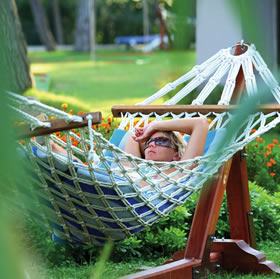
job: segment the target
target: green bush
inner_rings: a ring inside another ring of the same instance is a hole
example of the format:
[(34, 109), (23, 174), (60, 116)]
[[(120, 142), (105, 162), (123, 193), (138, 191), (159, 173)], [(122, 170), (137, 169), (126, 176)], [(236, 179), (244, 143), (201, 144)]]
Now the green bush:
[(27, 218), (24, 224), (18, 224), (18, 230), (22, 232), (21, 237), (26, 249), (32, 254), (35, 254), (38, 259), (45, 264), (50, 267), (54, 266), (67, 265), (73, 264), (75, 261), (74, 254), (75, 250), (68, 245), (62, 245), (53, 241), (51, 235), (46, 229), (38, 225), (37, 221)]
[(275, 241), (276, 239), (280, 240), (280, 191), (272, 195), (267, 191), (254, 183), (250, 183), (250, 191), (252, 208), (253, 214), (255, 231), (257, 240), (270, 240)]
[(115, 243), (114, 251), (113, 252), (113, 256), (115, 260), (120, 260), (120, 262), (123, 258), (124, 255), (126, 259), (128, 259), (140, 257), (142, 256), (141, 249), (143, 245), (142, 242), (142, 240), (135, 236), (130, 236), (132, 237), (129, 237), (120, 242)]
[[(189, 221), (192, 214), (187, 208), (186, 206), (180, 206), (167, 216), (162, 218), (156, 223), (142, 232), (117, 243), (112, 256), (113, 260), (120, 260), (124, 258), (132, 258), (136, 255), (148, 258), (165, 257), (171, 255), (175, 251), (184, 248), (186, 241), (187, 232), (189, 231)], [(190, 203), (194, 203), (195, 198), (191, 198)]]
[(271, 143), (266, 143), (265, 139), (259, 137), (253, 142), (248, 145), (246, 150), (248, 154), (247, 162), (248, 168), (248, 175), (250, 181), (255, 181), (259, 185), (263, 186), (267, 190), (272, 193), (276, 192), (280, 190), (280, 146), (277, 139), (273, 139)]

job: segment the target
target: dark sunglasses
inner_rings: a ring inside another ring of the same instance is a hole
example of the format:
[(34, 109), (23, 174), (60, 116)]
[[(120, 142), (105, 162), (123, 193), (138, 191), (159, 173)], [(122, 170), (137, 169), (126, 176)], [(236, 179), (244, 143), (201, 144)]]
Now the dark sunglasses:
[(170, 148), (176, 148), (174, 144), (172, 144), (171, 140), (169, 138), (165, 137), (154, 137), (156, 138), (151, 138), (145, 142), (144, 146), (144, 150), (148, 148), (149, 144), (152, 142), (154, 142), (156, 146), (160, 146)]

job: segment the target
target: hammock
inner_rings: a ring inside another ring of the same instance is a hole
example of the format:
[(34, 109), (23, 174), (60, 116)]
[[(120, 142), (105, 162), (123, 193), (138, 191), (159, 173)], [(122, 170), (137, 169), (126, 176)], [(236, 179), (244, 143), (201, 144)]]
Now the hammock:
[[(253, 45), (241, 45), (248, 50), (242, 55), (234, 56), (231, 48), (222, 50), (202, 64), (195, 67), (178, 79), (164, 87), (138, 105), (140, 112), (123, 112), (119, 128), (115, 130), (112, 137), (109, 141), (92, 128), (92, 118), (88, 117), (88, 127), (64, 132), (65, 141), (61, 140), (55, 133), (37, 138), (28, 138), (20, 147), (23, 157), (27, 156), (32, 168), (31, 175), (34, 193), (30, 194), (30, 188), (24, 190), (41, 210), (33, 209), (33, 216), (43, 223), (48, 225), (56, 240), (80, 245), (89, 244), (102, 245), (107, 239), (118, 240), (137, 232), (154, 223), (161, 217), (166, 215), (177, 206), (184, 203), (191, 194), (201, 189), (205, 182), (211, 178), (228, 159), (254, 139), (277, 125), (280, 121), (278, 111), (254, 112), (244, 121), (222, 148), (220, 143), (224, 141), (227, 128), (232, 122), (234, 114), (230, 111), (200, 113), (194, 112), (168, 112), (168, 108), (177, 103), (195, 89), (204, 85), (201, 91), (193, 101), (192, 105), (202, 105), (217, 85), (225, 83), (218, 105), (229, 105), (235, 86), (235, 82), (239, 69), (243, 70), (247, 94), (252, 96), (257, 94), (257, 81), (266, 85), (273, 101), (279, 103), (280, 95), (278, 83)], [(126, 130), (130, 131), (155, 119), (159, 120), (168, 118), (190, 118), (196, 116), (206, 117), (211, 120), (206, 149), (204, 155), (186, 161), (162, 162), (149, 161), (127, 154), (122, 150), (126, 137)], [(32, 129), (51, 125), (45, 121), (41, 121), (33, 115), (43, 112), (50, 117), (62, 118), (69, 122), (83, 121), (81, 117), (71, 115), (22, 96), (9, 93), (12, 108), (26, 121), (32, 125)], [(141, 108), (145, 107), (186, 82), (187, 84), (166, 102), (166, 111), (159, 113), (152, 112), (146, 113), (141, 112)], [(66, 149), (67, 156), (52, 151), (51, 146), (52, 141)], [(76, 161), (76, 156), (84, 162)], [(147, 187), (140, 187), (144, 182)], [(167, 174), (171, 167), (173, 172)], [(73, 144), (73, 140), (79, 144)]]

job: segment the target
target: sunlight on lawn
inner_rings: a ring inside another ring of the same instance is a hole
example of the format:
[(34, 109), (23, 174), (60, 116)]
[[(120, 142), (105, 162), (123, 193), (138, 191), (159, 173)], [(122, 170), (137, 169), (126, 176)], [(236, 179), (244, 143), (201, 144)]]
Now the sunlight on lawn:
[(102, 53), (97, 57), (97, 61), (86, 60), (83, 54), (79, 55), (71, 51), (61, 53), (57, 61), (53, 58), (59, 54), (46, 53), (42, 53), (41, 56), (37, 53), (29, 53), (31, 61), (33, 61), (31, 69), (33, 73), (47, 73), (50, 77), (50, 94), (33, 90), (29, 91), (27, 95), (33, 95), (41, 101), (59, 107), (60, 104), (69, 102), (84, 111), (94, 111), (99, 110), (106, 114), (110, 112), (112, 106), (118, 104), (127, 104), (132, 105), (142, 101), (156, 91), (165, 84), (177, 78), (191, 68), (195, 63), (195, 55), (194, 51), (177, 52), (173, 51), (163, 52), (157, 52), (148, 55), (131, 52), (111, 52)]
[(54, 64), (32, 64), (31, 66), (31, 70), (32, 74), (37, 73), (48, 73), (54, 70), (55, 66)]
[[(74, 113), (80, 112), (101, 111), (104, 117), (108, 116), (111, 112), (111, 107), (114, 105), (129, 105), (138, 103), (144, 100), (142, 98), (127, 98), (119, 99), (121, 98), (112, 99), (101, 101), (94, 100), (89, 103), (78, 100), (80, 98), (63, 95), (58, 95), (52, 92), (48, 92), (35, 90), (30, 90), (24, 95), (34, 97), (44, 103), (47, 103), (55, 107), (60, 108), (62, 104), (67, 104), (69, 110), (73, 109)], [(162, 102), (158, 101), (154, 104), (159, 104)]]

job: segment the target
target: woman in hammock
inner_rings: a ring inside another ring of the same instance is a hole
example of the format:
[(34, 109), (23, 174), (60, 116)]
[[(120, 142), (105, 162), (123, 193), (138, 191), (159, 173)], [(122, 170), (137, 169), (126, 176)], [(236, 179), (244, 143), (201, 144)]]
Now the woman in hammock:
[[(137, 157), (143, 158), (147, 160), (160, 161), (166, 161), (164, 162), (187, 160), (203, 154), (204, 147), (208, 130), (208, 122), (206, 118), (196, 117), (197, 118), (168, 120), (160, 121), (154, 121), (150, 123), (143, 128), (137, 128), (134, 135), (129, 135), (125, 147), (124, 151)], [(66, 156), (67, 154), (66, 150), (53, 142), (50, 143), (53, 151)], [(190, 139), (188, 143), (184, 144), (182, 137), (179, 133), (190, 134)], [(77, 157), (73, 156), (74, 160), (80, 163), (83, 163)], [(174, 170), (170, 169), (167, 172), (168, 174)], [(129, 166), (126, 161), (123, 165)]]
[[(134, 135), (129, 136), (125, 147), (125, 151), (133, 155), (147, 160), (160, 161), (176, 161), (187, 160), (203, 154), (204, 147), (208, 130), (208, 122), (206, 118), (196, 117), (197, 118), (185, 119), (180, 119), (157, 121), (152, 122), (143, 128), (137, 128)], [(190, 134), (190, 139), (187, 145), (184, 144), (179, 133)]]

